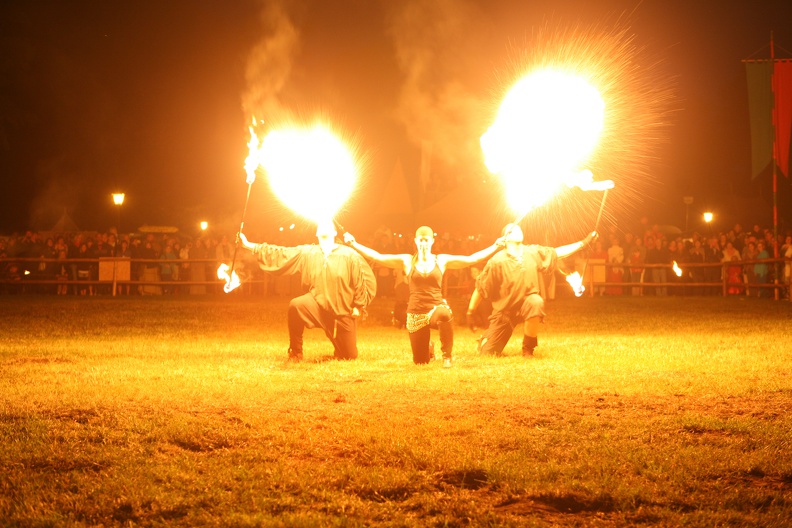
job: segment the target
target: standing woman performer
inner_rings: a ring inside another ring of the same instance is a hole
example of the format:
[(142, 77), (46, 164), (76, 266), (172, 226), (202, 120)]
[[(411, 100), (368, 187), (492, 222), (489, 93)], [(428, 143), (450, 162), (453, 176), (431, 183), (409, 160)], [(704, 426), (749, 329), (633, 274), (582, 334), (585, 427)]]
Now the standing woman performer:
[(425, 225), (417, 229), (415, 236), (417, 251), (414, 255), (404, 254), (382, 254), (358, 243), (350, 233), (344, 233), (344, 241), (363, 256), (386, 267), (403, 270), (409, 286), (409, 297), (407, 309), (407, 323), (414, 364), (425, 364), (435, 357), (431, 348), (430, 327), (439, 331), (444, 368), (452, 367), (453, 329), (452, 323), (453, 314), (442, 294), (442, 280), (445, 269), (461, 269), (472, 265), (491, 256), (504, 246), (499, 241), (487, 248), (468, 256), (443, 254), (435, 255), (431, 252), (434, 241), (434, 231)]

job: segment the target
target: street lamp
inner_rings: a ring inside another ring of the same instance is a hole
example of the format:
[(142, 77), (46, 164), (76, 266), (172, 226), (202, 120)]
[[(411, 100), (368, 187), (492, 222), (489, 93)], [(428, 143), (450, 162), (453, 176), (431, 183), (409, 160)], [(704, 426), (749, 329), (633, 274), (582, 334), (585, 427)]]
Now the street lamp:
[(118, 236), (120, 237), (122, 229), (121, 228), (121, 207), (124, 202), (125, 197), (125, 193), (113, 193), (112, 196), (113, 202), (117, 207), (118, 227), (117, 225)]
[(713, 221), (714, 216), (712, 212), (706, 212), (703, 214), (703, 218), (706, 223), (709, 224)]
[(208, 227), (208, 222), (206, 221), (201, 221), (200, 223), (200, 227), (201, 231), (206, 231)]
[[(121, 230), (121, 207), (125, 198), (125, 193), (112, 193), (112, 199), (117, 209), (117, 227), (116, 248), (113, 257), (118, 258), (118, 249), (120, 249), (122, 228)], [(114, 259), (113, 262), (113, 277), (112, 294), (115, 298), (117, 291), (118, 265), (119, 265), (118, 261)]]

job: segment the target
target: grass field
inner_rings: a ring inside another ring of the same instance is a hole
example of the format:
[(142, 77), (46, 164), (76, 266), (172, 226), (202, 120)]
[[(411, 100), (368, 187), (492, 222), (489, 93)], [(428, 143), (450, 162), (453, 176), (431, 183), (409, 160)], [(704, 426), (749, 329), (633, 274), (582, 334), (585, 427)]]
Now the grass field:
[(520, 336), (516, 334), (503, 358), (479, 357), (471, 331), (457, 326), (454, 368), (412, 365), (406, 333), (389, 326), (389, 302), (377, 301), (359, 332), (360, 359), (350, 362), (320, 361), (331, 352), (320, 331), (307, 331), (304, 364), (286, 364), (285, 299), (210, 297), (200, 299), (0, 297), (0, 526), (184, 525), (189, 526), (636, 526), (792, 526), (792, 303), (716, 298), (563, 298), (550, 303), (534, 360), (519, 356)]

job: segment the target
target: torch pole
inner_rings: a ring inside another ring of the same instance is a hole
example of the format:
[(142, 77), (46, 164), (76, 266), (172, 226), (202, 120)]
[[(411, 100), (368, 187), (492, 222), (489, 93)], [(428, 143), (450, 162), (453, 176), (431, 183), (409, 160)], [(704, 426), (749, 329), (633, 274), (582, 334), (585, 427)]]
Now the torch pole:
[[(604, 191), (603, 197), (601, 203), (595, 223), (594, 231), (597, 232), (604, 208), (606, 201), (609, 189), (607, 187)], [(588, 253), (584, 262), (583, 270), (581, 274), (581, 282), (585, 277), (585, 273), (588, 263)], [(592, 286), (591, 291), (591, 295), (594, 295), (594, 289)], [(593, 285), (593, 279), (592, 282)]]
[(344, 226), (339, 223), (335, 217), (334, 218), (333, 216), (332, 221), (337, 232), (337, 236), (343, 238), (343, 234), (346, 232)]
[(599, 210), (595, 225), (594, 231), (597, 231), (601, 218), (603, 212), (609, 189), (605, 189)]
[[(239, 233), (243, 232), (246, 213), (247, 209), (251, 192), (253, 182), (250, 182), (248, 186), (247, 194), (243, 210), (243, 212), (239, 230)], [(232, 277), (234, 272), (235, 262), (240, 240), (239, 234), (236, 238), (232, 260), (232, 262), (228, 276)]]

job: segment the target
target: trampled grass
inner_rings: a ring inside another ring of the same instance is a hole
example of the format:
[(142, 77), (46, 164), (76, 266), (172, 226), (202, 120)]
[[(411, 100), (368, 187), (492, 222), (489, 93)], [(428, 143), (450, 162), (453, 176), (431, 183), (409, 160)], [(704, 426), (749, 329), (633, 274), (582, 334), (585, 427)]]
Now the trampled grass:
[(359, 333), (360, 359), (352, 362), (321, 361), (331, 352), (320, 331), (308, 331), (304, 364), (286, 364), (285, 300), (227, 297), (194, 299), (0, 297), (0, 526), (140, 525), (335, 526), (529, 526), (724, 525), (784, 526), (792, 524), (792, 355), (790, 302), (710, 298), (562, 298), (551, 303), (535, 360), (520, 358), (517, 334), (502, 359), (478, 356), (473, 333), (457, 327), (454, 369), (412, 365), (406, 333), (389, 326), (389, 303), (377, 300)]

